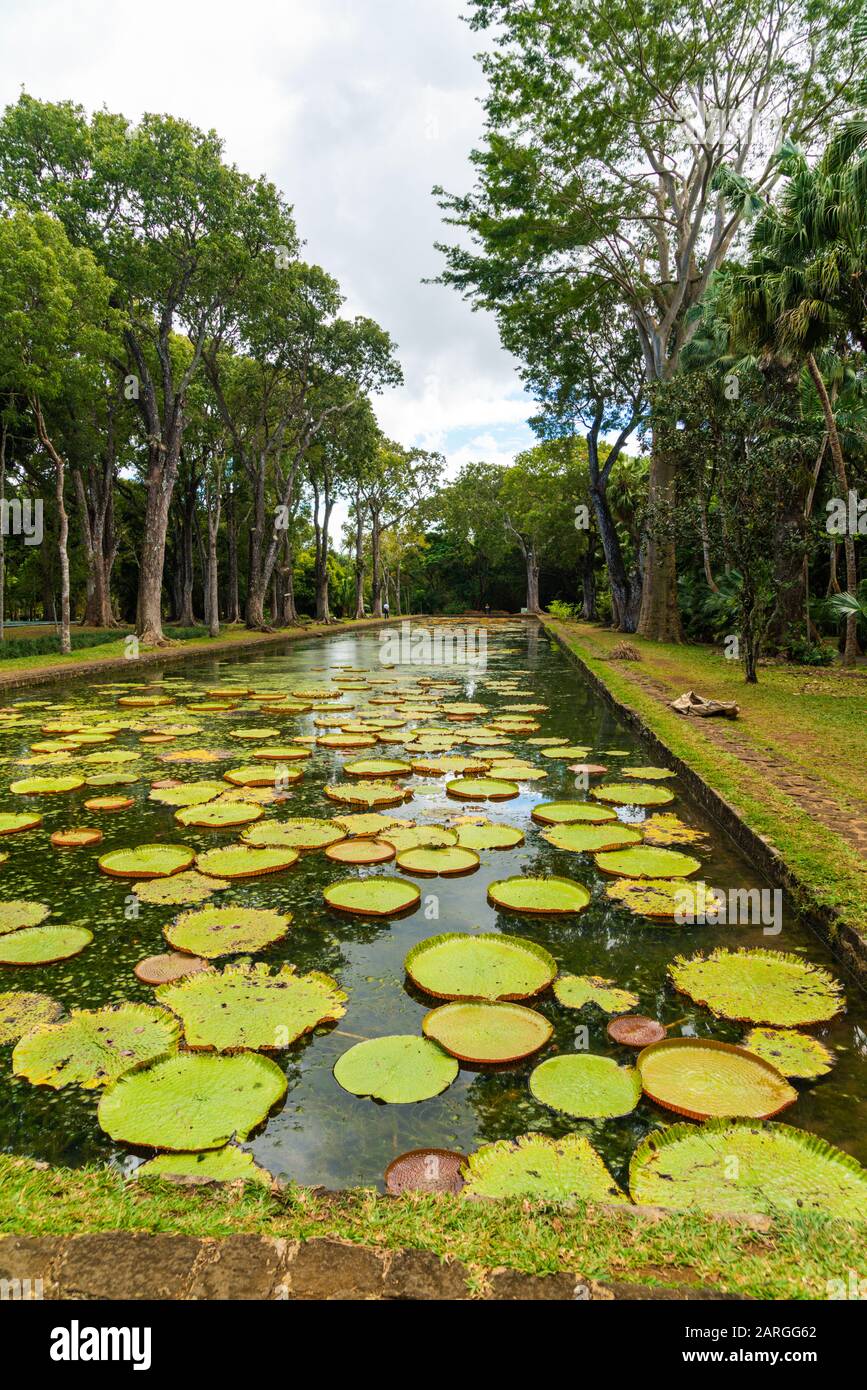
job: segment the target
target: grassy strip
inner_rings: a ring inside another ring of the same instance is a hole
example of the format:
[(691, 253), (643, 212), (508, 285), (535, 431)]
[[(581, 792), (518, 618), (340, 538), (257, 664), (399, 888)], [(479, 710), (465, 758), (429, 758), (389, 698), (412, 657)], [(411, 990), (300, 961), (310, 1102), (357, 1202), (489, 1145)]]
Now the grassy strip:
[(843, 1279), (863, 1268), (864, 1226), (801, 1214), (780, 1216), (767, 1231), (695, 1214), (638, 1215), (579, 1204), (568, 1210), (514, 1198), (494, 1203), (426, 1196), (383, 1199), (369, 1189), (326, 1195), (296, 1187), (273, 1191), (253, 1186), (180, 1187), (154, 1179), (127, 1181), (106, 1168), (70, 1170), (37, 1167), (26, 1160), (1, 1156), (0, 1161), (0, 1233), (24, 1236), (58, 1236), (119, 1230), (217, 1237), (241, 1233), (300, 1239), (330, 1237), (385, 1249), (418, 1248), (457, 1258), (473, 1270), (471, 1287), (484, 1288), (483, 1270), (503, 1266), (538, 1275), (566, 1271), (591, 1279), (715, 1288), (762, 1298), (825, 1299), (830, 1279)]
[[(706, 739), (699, 722), (692, 722), (668, 709), (627, 675), (628, 667), (604, 659), (606, 647), (598, 630), (579, 625), (544, 620), (620, 702), (634, 711), (674, 754), (688, 764), (733, 807), (750, 828), (775, 847), (804, 890), (804, 906), (815, 904), (834, 911), (867, 938), (867, 862), (854, 848), (772, 784), (764, 773)], [(696, 654), (696, 667), (691, 671), (688, 664), (697, 649), (680, 651), (678, 692), (692, 688), (708, 689), (705, 653)], [(653, 644), (636, 642), (643, 655), (642, 669), (654, 679), (660, 678)], [(845, 747), (854, 778), (862, 776), (857, 749), (863, 746), (863, 709), (858, 740)], [(740, 685), (734, 695), (715, 679), (711, 693), (717, 698), (742, 698)], [(738, 733), (760, 744), (751, 718), (736, 726)], [(771, 684), (774, 674), (763, 671), (761, 676)], [(774, 708), (773, 697), (766, 700), (766, 711)], [(661, 648), (662, 659), (673, 649)]]

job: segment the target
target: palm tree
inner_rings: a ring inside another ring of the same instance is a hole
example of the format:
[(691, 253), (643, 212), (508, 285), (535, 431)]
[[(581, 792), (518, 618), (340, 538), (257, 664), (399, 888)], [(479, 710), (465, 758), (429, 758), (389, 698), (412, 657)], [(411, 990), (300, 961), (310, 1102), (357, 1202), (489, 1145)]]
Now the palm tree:
[[(735, 343), (765, 359), (804, 367), (818, 396), (838, 486), (844, 499), (849, 495), (848, 477), (834, 402), (826, 380), (827, 368), (848, 356), (853, 342), (867, 351), (867, 120), (859, 119), (842, 126), (812, 169), (801, 151), (786, 143), (777, 156), (787, 182), (778, 201), (767, 206), (754, 226), (746, 265), (734, 268), (723, 278), (723, 295)], [(847, 612), (843, 665), (854, 666), (858, 651), (856, 613)], [(844, 535), (847, 593), (854, 594), (857, 587), (857, 565), (853, 535)]]

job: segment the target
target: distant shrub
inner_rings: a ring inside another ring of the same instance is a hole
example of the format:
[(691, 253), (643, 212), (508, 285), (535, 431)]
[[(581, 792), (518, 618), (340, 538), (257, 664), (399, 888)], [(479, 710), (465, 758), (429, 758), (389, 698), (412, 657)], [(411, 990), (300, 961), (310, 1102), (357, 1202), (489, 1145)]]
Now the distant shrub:
[(830, 665), (835, 660), (836, 654), (833, 648), (823, 643), (815, 642), (803, 636), (789, 636), (783, 648), (784, 654), (788, 660), (796, 664), (814, 667), (822, 667)]
[[(57, 634), (47, 634), (39, 636), (7, 638), (0, 644), (0, 659), (5, 660), (52, 654), (60, 654), (60, 640)], [(118, 629), (83, 633), (71, 632), (71, 646), (74, 651), (121, 640), (125, 633)]]
[(559, 600), (552, 600), (548, 606), (548, 614), (558, 620), (565, 621), (577, 619), (580, 615), (580, 610), (578, 605), (573, 604)]

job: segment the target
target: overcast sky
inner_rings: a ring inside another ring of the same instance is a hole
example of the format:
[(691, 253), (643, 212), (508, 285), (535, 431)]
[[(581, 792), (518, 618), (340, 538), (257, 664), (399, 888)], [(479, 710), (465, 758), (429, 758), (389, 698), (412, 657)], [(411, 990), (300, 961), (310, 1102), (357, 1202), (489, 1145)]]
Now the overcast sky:
[(453, 290), (420, 283), (441, 268), (433, 243), (445, 235), (431, 190), (434, 183), (462, 192), (472, 184), (467, 155), (481, 132), (481, 74), (473, 56), (481, 42), (461, 19), (462, 0), (155, 0), (141, 5), (105, 0), (0, 0), (2, 35), (0, 95), (6, 105), (24, 89), (43, 100), (73, 99), (89, 109), (103, 105), (136, 119), (144, 111), (171, 112), (223, 136), (229, 158), (250, 174), (267, 173), (292, 202), (307, 256), (338, 277), (349, 310), (373, 316), (397, 341), (406, 385), (375, 402), (382, 429), (403, 443), (439, 449), (447, 455), (450, 473), (465, 460), (508, 461), (532, 439), (525, 422), (531, 408), (489, 316), (472, 312)]

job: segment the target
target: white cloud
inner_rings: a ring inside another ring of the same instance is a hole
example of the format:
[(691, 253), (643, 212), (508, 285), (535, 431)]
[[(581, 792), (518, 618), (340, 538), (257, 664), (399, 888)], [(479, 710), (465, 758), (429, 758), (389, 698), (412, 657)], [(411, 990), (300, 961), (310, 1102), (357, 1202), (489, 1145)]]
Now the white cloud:
[(473, 182), (467, 155), (481, 132), (481, 75), (473, 55), (485, 40), (460, 21), (461, 0), (245, 0), (152, 0), (145, 9), (99, 0), (4, 0), (4, 58), (0, 98), (13, 102), (22, 88), (43, 99), (72, 98), (89, 108), (104, 105), (135, 118), (146, 110), (171, 111), (223, 135), (230, 158), (251, 173), (265, 172), (292, 201), (307, 254), (337, 276), (347, 296), (347, 309), (375, 317), (397, 341), (407, 385), (375, 403), (384, 429), (405, 444), (422, 443), (462, 457), (464, 441), (452, 448), (452, 432), (518, 426), (531, 411), (489, 316), (473, 313), (453, 290), (421, 283), (442, 265), (433, 242), (450, 239), (430, 191), (435, 182), (460, 192)]

